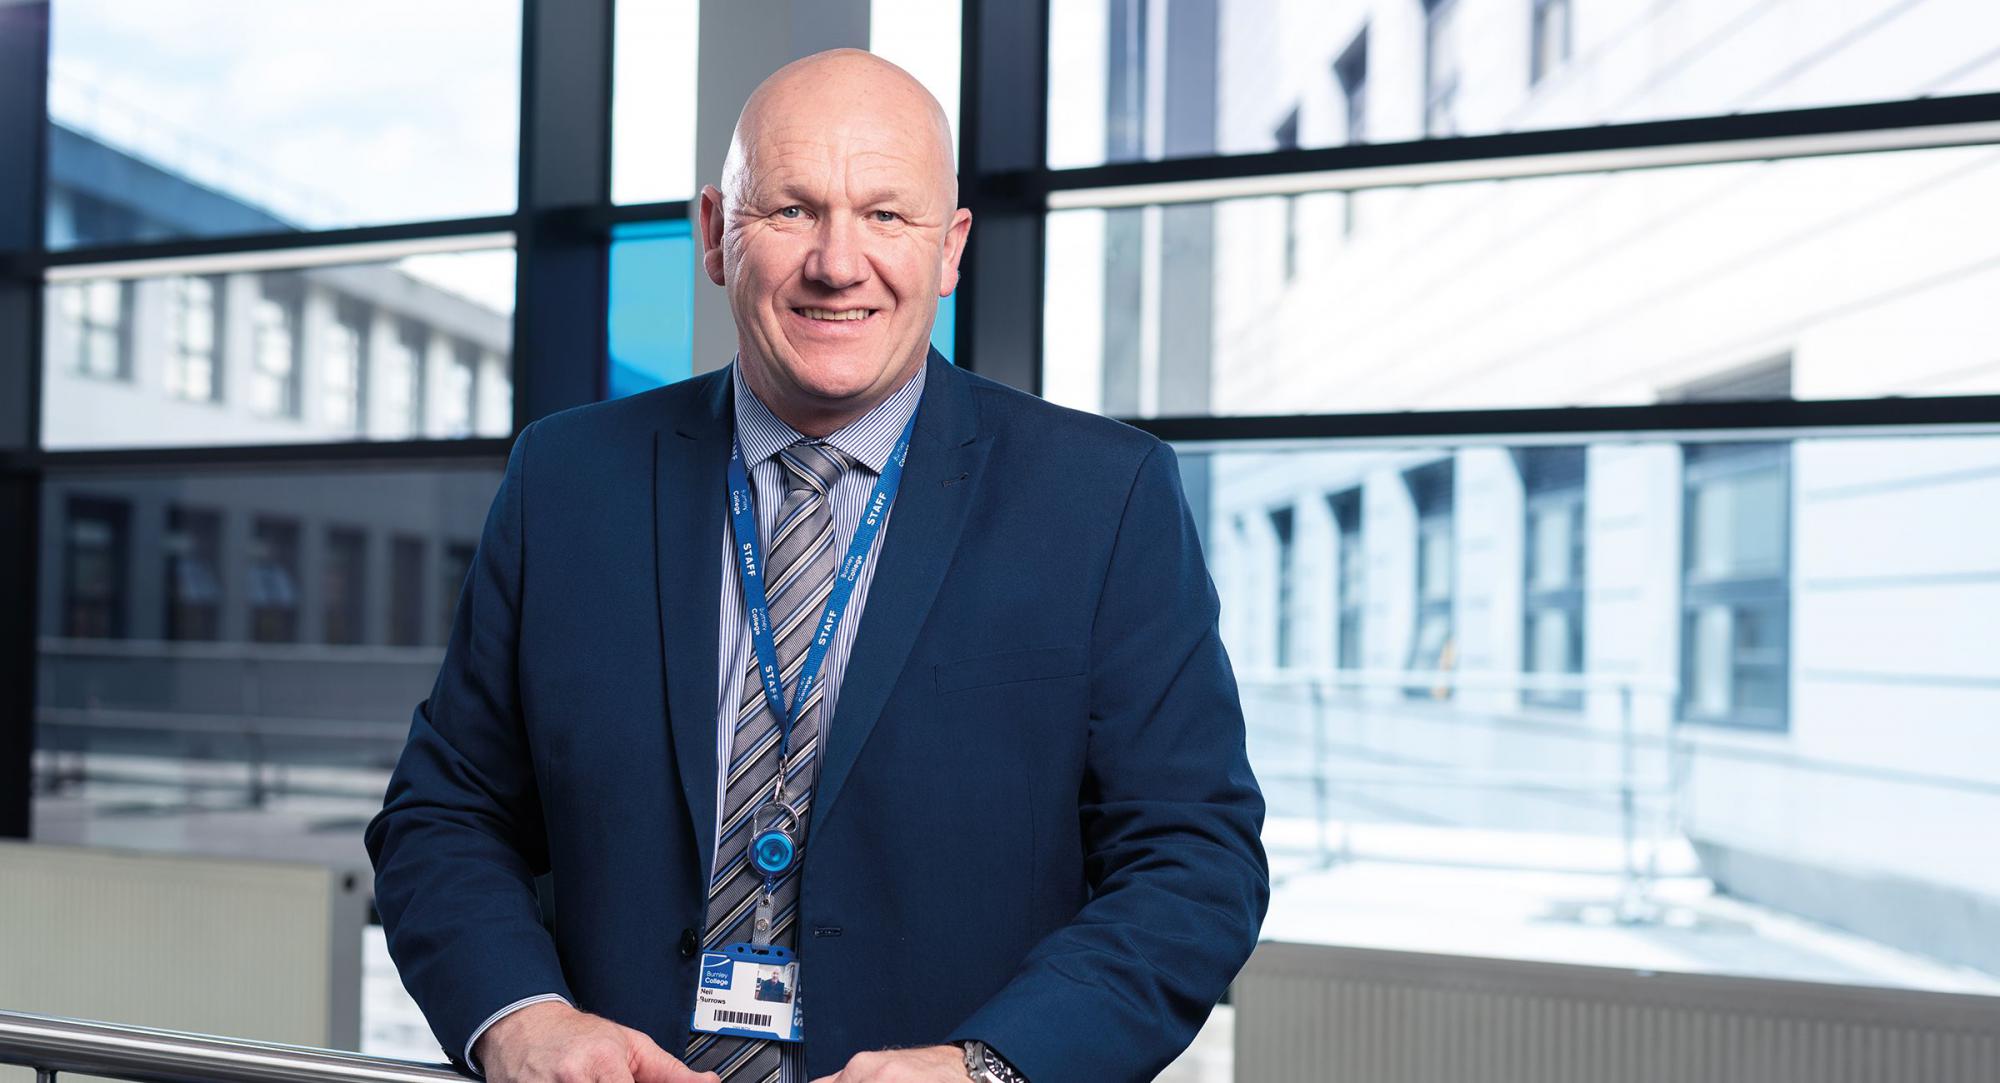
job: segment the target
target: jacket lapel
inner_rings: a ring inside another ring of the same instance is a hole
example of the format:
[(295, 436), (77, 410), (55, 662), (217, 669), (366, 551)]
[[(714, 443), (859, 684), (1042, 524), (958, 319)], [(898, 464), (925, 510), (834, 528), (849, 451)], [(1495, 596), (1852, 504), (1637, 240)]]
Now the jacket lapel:
[(990, 441), (979, 439), (977, 407), (970, 378), (933, 351), (903, 479), (880, 544), (884, 546), (875, 570), (824, 747), (825, 751), (815, 789), (809, 833), (825, 820), (900, 675), (952, 559), (968, 511), (976, 498)]
[(702, 855), (702, 884), (709, 878), (715, 828), (719, 597), (724, 474), (731, 441), (730, 370), (725, 367), (706, 379), (679, 420), (656, 431), (654, 486), (657, 577), (669, 723), (697, 851)]

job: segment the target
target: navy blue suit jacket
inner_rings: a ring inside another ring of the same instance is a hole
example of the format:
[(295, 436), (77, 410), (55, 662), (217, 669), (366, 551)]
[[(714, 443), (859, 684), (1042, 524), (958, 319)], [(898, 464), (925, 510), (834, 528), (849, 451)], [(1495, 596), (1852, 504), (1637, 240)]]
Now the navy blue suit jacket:
[[(1269, 897), (1260, 794), (1247, 763), (1238, 694), (1217, 630), (1217, 605), (1170, 447), (1130, 427), (1053, 405), (950, 366), (933, 352), (908, 463), (828, 734), (804, 860), (799, 949), (810, 1073), (833, 1073), (856, 1051), (981, 1037), (1037, 1083), (1149, 1079), (1183, 1048), (1251, 951)], [(725, 464), (733, 431), (726, 369), (644, 394), (558, 413), (530, 425), (516, 442), (465, 587), (444, 661), (367, 836), (389, 948), (411, 992), (453, 1057), (490, 1012), (544, 991), (644, 1032), (677, 1055), (686, 1043), (714, 829), (718, 607)]]

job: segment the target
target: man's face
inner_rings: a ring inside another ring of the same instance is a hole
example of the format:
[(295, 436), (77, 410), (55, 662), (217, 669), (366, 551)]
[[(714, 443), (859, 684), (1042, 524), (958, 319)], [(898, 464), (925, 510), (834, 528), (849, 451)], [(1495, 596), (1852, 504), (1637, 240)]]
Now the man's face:
[(953, 205), (945, 147), (934, 127), (898, 108), (845, 94), (812, 95), (776, 94), (742, 138), (743, 167), (729, 193), (705, 189), (701, 209), (705, 262), (711, 278), (726, 286), (738, 331), (741, 358), (755, 391), (797, 408), (830, 413), (879, 401), (911, 375), (926, 355), (938, 298), (956, 287), (958, 262), (971, 216)]

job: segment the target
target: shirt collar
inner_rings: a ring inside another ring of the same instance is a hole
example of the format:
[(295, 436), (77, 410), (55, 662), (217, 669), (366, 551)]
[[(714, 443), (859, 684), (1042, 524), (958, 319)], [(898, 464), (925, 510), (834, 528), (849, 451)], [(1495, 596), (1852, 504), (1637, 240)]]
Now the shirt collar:
[[(927, 364), (921, 364), (911, 378), (868, 413), (825, 437), (825, 441), (878, 474), (882, 471), (900, 435), (919, 402), (926, 379)], [(773, 414), (750, 389), (742, 373), (740, 358), (733, 366), (735, 432), (747, 469), (753, 468), (789, 446), (807, 438)]]

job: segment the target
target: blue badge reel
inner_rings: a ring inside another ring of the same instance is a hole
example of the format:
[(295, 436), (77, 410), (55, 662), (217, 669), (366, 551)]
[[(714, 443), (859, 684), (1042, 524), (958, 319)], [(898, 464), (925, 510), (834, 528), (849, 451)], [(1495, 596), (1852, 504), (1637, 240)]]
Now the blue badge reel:
[(737, 943), (702, 955), (691, 1027), (693, 1031), (796, 1043), (802, 1038), (802, 1019), (797, 988), (798, 966), (792, 951), (780, 946)]

